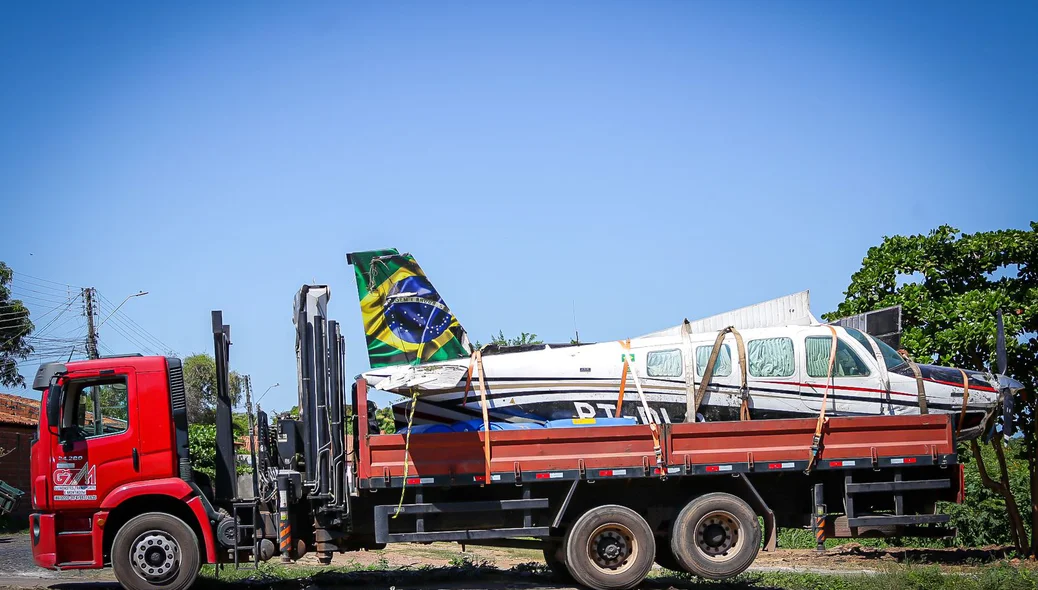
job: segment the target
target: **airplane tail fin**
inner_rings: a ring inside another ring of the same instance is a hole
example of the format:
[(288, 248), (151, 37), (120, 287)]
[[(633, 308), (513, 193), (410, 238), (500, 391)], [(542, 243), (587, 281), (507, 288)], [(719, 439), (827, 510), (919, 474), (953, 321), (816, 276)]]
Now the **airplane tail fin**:
[(401, 254), (395, 249), (347, 253), (347, 262), (354, 267), (371, 368), (405, 364), (415, 365), (470, 356), (472, 349), (467, 334), (411, 254)]

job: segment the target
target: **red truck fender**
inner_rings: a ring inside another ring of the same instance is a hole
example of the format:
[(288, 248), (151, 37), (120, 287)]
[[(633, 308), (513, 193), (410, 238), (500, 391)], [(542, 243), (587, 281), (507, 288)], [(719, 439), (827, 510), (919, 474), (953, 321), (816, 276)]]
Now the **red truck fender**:
[(165, 478), (161, 479), (133, 482), (120, 486), (106, 496), (101, 505), (101, 510), (113, 510), (127, 500), (146, 495), (161, 495), (170, 497), (185, 504), (196, 517), (198, 523), (188, 523), (188, 525), (197, 524), (202, 534), (202, 540), (205, 549), (206, 563), (215, 563), (217, 558), (216, 545), (211, 526), (202, 500), (188, 483), (179, 478)]

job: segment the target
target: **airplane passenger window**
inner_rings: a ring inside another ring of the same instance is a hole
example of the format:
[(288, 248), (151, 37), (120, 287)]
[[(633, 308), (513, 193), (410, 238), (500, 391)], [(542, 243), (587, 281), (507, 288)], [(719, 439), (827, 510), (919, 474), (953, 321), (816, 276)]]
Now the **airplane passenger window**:
[[(731, 375), (732, 369), (732, 364), (730, 351), (727, 344), (723, 344), (715, 361), (713, 375), (715, 377), (725, 377)], [(698, 378), (703, 376), (713, 347), (709, 345), (697, 347), (696, 352), (696, 374)]]
[(646, 374), (650, 377), (680, 377), (682, 374), (682, 359), (680, 350), (674, 349), (675, 350), (652, 351), (647, 353), (646, 360)]
[(755, 377), (788, 377), (793, 375), (795, 371), (793, 344), (791, 338), (779, 337), (763, 339), (752, 340), (747, 343), (748, 368), (749, 374)]
[[(831, 336), (812, 336), (806, 338), (807, 370), (809, 376), (824, 378), (828, 375), (829, 355), (831, 347)], [(838, 377), (847, 377), (868, 376), (870, 372), (867, 366), (847, 344), (838, 339), (837, 343), (836, 358), (833, 369), (833, 376)]]

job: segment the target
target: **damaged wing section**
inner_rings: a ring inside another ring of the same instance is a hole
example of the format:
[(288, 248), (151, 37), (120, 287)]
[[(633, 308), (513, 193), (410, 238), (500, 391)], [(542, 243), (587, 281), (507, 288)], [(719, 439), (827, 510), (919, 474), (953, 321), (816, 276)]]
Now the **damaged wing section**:
[[(781, 326), (805, 325), (816, 325), (820, 323), (810, 312), (810, 295), (808, 289), (800, 292), (780, 297), (741, 308), (686, 323), (691, 333), (702, 333), (715, 332), (731, 326), (740, 330)], [(680, 325), (648, 334), (641, 337), (653, 337), (680, 336), (684, 325)]]

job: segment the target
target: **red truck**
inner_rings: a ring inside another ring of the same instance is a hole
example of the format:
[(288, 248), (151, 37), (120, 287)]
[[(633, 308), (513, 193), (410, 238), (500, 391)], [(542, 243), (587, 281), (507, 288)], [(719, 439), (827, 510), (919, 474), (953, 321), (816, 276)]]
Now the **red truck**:
[(195, 471), (189, 451), (182, 365), (177, 358), (130, 356), (41, 365), (33, 385), (43, 393), (39, 436), (32, 449), (31, 542), (36, 564), (49, 569), (94, 569), (112, 566), (120, 583), (129, 590), (190, 588), (203, 564), (231, 563), (248, 567), (277, 556), (289, 562), (312, 550), (323, 564), (336, 552), (383, 547), (386, 543), (447, 541), (539, 548), (554, 573), (595, 589), (628, 589), (640, 583), (654, 563), (713, 579), (732, 577), (749, 567), (760, 549), (774, 549), (778, 527), (813, 528), (820, 542), (827, 536), (901, 535), (948, 536), (947, 516), (935, 513), (937, 501), (962, 501), (962, 468), (957, 459), (952, 422), (947, 415), (827, 419), (817, 455), (812, 450), (816, 422), (809, 419), (708, 423), (608, 426), (587, 424), (566, 428), (414, 434), (378, 434), (365, 382), (360, 379), (346, 392), (344, 343), (337, 324), (308, 309), (296, 309), (301, 417), (279, 419), (272, 431), (263, 412), (258, 412), (258, 447), (251, 493), (240, 494), (236, 482), (228, 381), (229, 329), (213, 311), (218, 383), (216, 478), (212, 481)]

